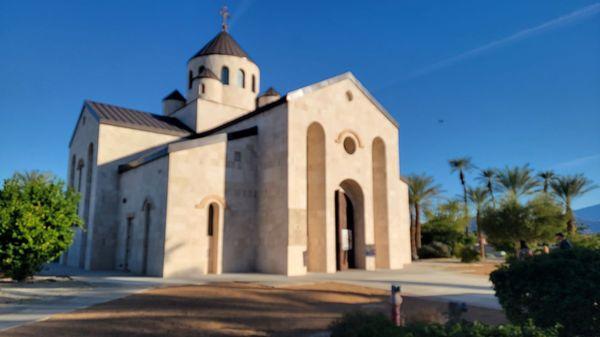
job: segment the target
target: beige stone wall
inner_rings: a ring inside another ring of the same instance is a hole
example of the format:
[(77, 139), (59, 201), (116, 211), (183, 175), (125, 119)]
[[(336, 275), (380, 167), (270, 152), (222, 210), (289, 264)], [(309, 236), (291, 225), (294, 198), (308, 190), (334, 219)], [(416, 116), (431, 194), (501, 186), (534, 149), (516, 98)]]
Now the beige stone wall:
[[(84, 109), (76, 125), (69, 151), (67, 179), (68, 183), (73, 182), (73, 188), (79, 191), (81, 197), (79, 202), (78, 211), (80, 217), (86, 221), (83, 229), (77, 229), (74, 238), (74, 240), (67, 253), (63, 255), (62, 261), (70, 266), (79, 267), (83, 260), (84, 266), (89, 266), (89, 251), (91, 246), (94, 214), (94, 209), (97, 172), (96, 165), (99, 123), (92, 114), (86, 109)], [(90, 198), (89, 205), (89, 222), (85, 217), (85, 198), (87, 194)], [(88, 169), (91, 164), (92, 168), (91, 191), (87, 191)], [(93, 151), (92, 164), (88, 160), (88, 149), (92, 143)], [(84, 165), (80, 173), (77, 169), (77, 166), (81, 159)], [(83, 248), (88, 252), (82, 258)], [(73, 155), (75, 158), (75, 169), (73, 169)]]
[[(208, 272), (208, 206), (213, 202), (219, 205), (219, 213), (222, 218), (224, 203), (226, 169), (225, 171), (227, 143), (226, 135), (217, 135), (211, 137), (185, 142), (195, 144), (192, 148), (175, 151), (169, 154), (169, 167), (167, 209), (165, 238), (163, 276), (168, 277), (191, 277), (203, 275)], [(217, 235), (222, 238), (223, 224), (223, 219), (220, 218)], [(218, 260), (222, 261), (222, 240), (219, 249)]]
[[(290, 242), (287, 273), (291, 275), (302, 274), (307, 270), (303, 262), (307, 239), (302, 237), (306, 232), (301, 229), (306, 228), (307, 199), (306, 195), (307, 183), (306, 151), (307, 147), (307, 130), (310, 124), (316, 121), (322, 126), (325, 132), (326, 172), (326, 235), (327, 255), (322, 258), (326, 260), (327, 272), (335, 272), (335, 220), (334, 193), (343, 181), (349, 179), (354, 181), (359, 185), (364, 197), (365, 245), (375, 245), (373, 192), (372, 145), (375, 138), (380, 137), (385, 144), (387, 182), (389, 238), (389, 268), (400, 268), (408, 259), (410, 250), (407, 218), (407, 200), (399, 179), (398, 136), (398, 129), (359, 88), (352, 80), (346, 79), (311, 92), (292, 94), (289, 103), (289, 121), (288, 125), (289, 141), (289, 178), (288, 201), (290, 216)], [(358, 144), (355, 153), (350, 155), (344, 150), (343, 141), (345, 137), (351, 137)], [(375, 269), (375, 257), (365, 257), (365, 269)]]
[(288, 158), (287, 105), (283, 104), (272, 109), (241, 122), (228, 128), (222, 132), (230, 132), (255, 126), (259, 129), (256, 137), (257, 169), (256, 185), (257, 189), (257, 212), (256, 217), (258, 237), (256, 243), (256, 262), (255, 271), (267, 273), (288, 274), (288, 262), (286, 258), (288, 254), (288, 218), (289, 214), (287, 206), (288, 191), (287, 187), (288, 181)]
[(92, 205), (94, 217), (93, 226), (93, 238), (88, 246), (91, 250), (89, 268), (97, 270), (115, 269), (117, 245), (117, 231), (120, 219), (116, 218), (119, 207), (119, 181), (118, 166), (138, 157), (143, 153), (155, 150), (159, 146), (174, 141), (180, 137), (102, 124), (99, 128), (96, 187), (95, 196), (96, 200)]
[[(163, 269), (166, 208), (168, 172), (168, 157), (164, 157), (157, 160), (150, 162), (132, 170), (127, 171), (119, 175), (119, 208), (117, 217), (118, 227), (117, 231), (116, 260), (116, 269), (125, 270), (126, 265), (129, 271), (139, 274), (143, 273), (144, 267), (144, 250), (146, 230), (145, 226), (148, 226), (148, 239), (146, 275), (162, 276)], [(129, 234), (129, 251), (127, 254), (127, 238)], [(149, 213), (145, 210), (148, 203), (150, 208)]]
[[(245, 58), (227, 55), (208, 55), (206, 56), (198, 57), (191, 60), (188, 64), (188, 71), (192, 71), (195, 77), (198, 73), (199, 66), (203, 66), (209, 69), (221, 80), (221, 70), (223, 66), (229, 67), (229, 85), (223, 85), (221, 103), (227, 105), (250, 111), (255, 108), (255, 99), (260, 90), (260, 71), (257, 65)], [(238, 86), (237, 79), (237, 72), (240, 68), (245, 74), (245, 88)], [(188, 102), (196, 98), (198, 93), (197, 89), (192, 88), (187, 94)], [(254, 92), (252, 91), (251, 82), (254, 74), (256, 83)]]

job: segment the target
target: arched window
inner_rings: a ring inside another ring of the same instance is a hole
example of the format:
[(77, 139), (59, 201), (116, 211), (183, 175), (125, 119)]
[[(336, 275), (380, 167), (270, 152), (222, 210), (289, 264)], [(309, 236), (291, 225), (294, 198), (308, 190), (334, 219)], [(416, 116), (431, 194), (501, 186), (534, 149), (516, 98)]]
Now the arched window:
[(252, 75), (251, 82), (251, 86), (252, 92), (256, 93), (256, 79), (255, 75)]
[(214, 227), (215, 213), (215, 208), (214, 204), (210, 204), (209, 206), (208, 213), (208, 220), (207, 235), (209, 236), (213, 236)]
[(225, 66), (223, 66), (221, 72), (221, 80), (224, 85), (229, 85), (229, 68)]
[(237, 73), (237, 85), (242, 88), (245, 88), (245, 72), (241, 69), (239, 69)]
[(149, 245), (151, 220), (151, 215), (152, 205), (147, 198), (143, 205), (142, 209), (144, 217), (143, 222), (144, 228), (143, 251), (142, 270), (142, 274), (147, 275), (148, 271)]
[(198, 75), (200, 75), (205, 68), (202, 64), (198, 69)]
[(188, 89), (191, 89), (192, 87), (193, 78), (193, 74), (191, 70), (190, 70), (188, 74)]
[(201, 93), (204, 94), (205, 92), (205, 84), (202, 84), (201, 87)]

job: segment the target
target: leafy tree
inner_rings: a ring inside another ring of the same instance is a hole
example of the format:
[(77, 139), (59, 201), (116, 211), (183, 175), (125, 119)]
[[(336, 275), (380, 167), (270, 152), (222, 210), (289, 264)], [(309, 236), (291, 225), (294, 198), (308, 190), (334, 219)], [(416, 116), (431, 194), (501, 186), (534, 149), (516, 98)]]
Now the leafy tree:
[(485, 257), (485, 249), (484, 244), (483, 235), (480, 224), (481, 218), (481, 213), (486, 206), (489, 200), (489, 192), (487, 188), (481, 187), (475, 188), (468, 188), (467, 192), (469, 200), (473, 205), (475, 209), (476, 213), (476, 220), (477, 234), (479, 245), (479, 253), (481, 258), (484, 259)]
[(593, 184), (591, 180), (580, 174), (576, 175), (560, 176), (551, 182), (552, 189), (556, 196), (561, 199), (565, 207), (565, 213), (567, 217), (567, 232), (573, 235), (576, 231), (575, 217), (572, 210), (571, 205), (572, 200), (583, 195), (584, 194), (597, 187), (597, 186)]
[(497, 185), (501, 191), (505, 192), (508, 197), (517, 199), (521, 196), (533, 194), (536, 190), (536, 188), (539, 184), (533, 174), (533, 170), (527, 165), (522, 166), (508, 167), (497, 171), (496, 179)]
[(454, 253), (457, 244), (464, 242), (464, 229), (469, 223), (469, 217), (464, 216), (462, 201), (456, 200), (450, 200), (439, 204), (433, 209), (429, 209), (425, 211), (427, 221), (423, 226), (423, 232), (422, 239), (425, 244), (431, 244), (435, 242), (441, 242), (451, 247)]
[[(471, 157), (460, 157), (462, 158), (457, 158), (449, 160), (448, 162), (450, 166), (452, 173), (457, 172), (459, 173), (460, 182), (463, 188), (463, 199), (465, 211), (465, 214), (469, 214), (468, 213), (467, 187), (466, 182), (465, 172), (471, 171), (474, 167), (471, 161)], [(467, 225), (467, 227), (465, 227), (465, 231), (467, 234), (469, 230)]]
[(420, 223), (421, 209), (422, 205), (428, 203), (441, 192), (440, 185), (434, 184), (434, 178), (425, 174), (417, 175), (414, 174), (407, 177), (407, 179), (409, 190), (409, 203), (413, 211), (414, 217), (414, 233), (412, 233), (413, 243), (413, 256), (416, 256), (417, 249), (421, 248), (421, 221)]
[(511, 249), (516, 252), (520, 239), (530, 243), (534, 243), (540, 241), (550, 241), (558, 231), (562, 228), (564, 219), (562, 212), (561, 207), (549, 197), (544, 195), (539, 195), (523, 205), (514, 198), (507, 198), (502, 201), (497, 208), (488, 207), (482, 212), (480, 221), (482, 230), (486, 233), (487, 237), (491, 244), (500, 249)]
[(81, 226), (82, 222), (77, 213), (77, 207), (79, 196), (71, 189), (65, 190), (63, 182), (50, 175), (34, 172), (23, 174), (16, 173), (12, 178), (6, 179), (0, 193), (0, 269), (8, 276), (16, 280), (22, 281), (40, 269), (43, 264), (56, 258), (71, 244), (74, 233), (72, 226)]
[(545, 171), (539, 172), (537, 176), (541, 179), (541, 182), (543, 186), (542, 192), (546, 194), (547, 193), (551, 183), (555, 180), (556, 176), (556, 175), (553, 171), (549, 170)]
[(477, 179), (481, 182), (485, 184), (487, 190), (491, 198), (492, 204), (495, 208), (496, 204), (494, 193), (494, 185), (496, 178), (496, 170), (491, 168), (489, 169), (485, 169), (481, 170), (480, 175)]

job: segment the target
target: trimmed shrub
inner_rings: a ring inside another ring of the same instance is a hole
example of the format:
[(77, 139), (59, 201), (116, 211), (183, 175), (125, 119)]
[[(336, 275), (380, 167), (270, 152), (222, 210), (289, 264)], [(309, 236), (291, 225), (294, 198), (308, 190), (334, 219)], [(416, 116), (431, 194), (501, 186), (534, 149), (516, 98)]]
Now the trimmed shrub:
[(418, 253), (419, 257), (423, 259), (434, 258), (444, 258), (452, 256), (450, 247), (442, 242), (435, 241), (430, 244), (424, 245), (419, 249)]
[(532, 319), (537, 326), (548, 327), (558, 323), (564, 326), (564, 336), (577, 336), (596, 337), (600, 335), (600, 250), (581, 248), (576, 248), (568, 250), (559, 250), (520, 261), (513, 259), (492, 273), (490, 278), (494, 285), (496, 295), (510, 320), (517, 323), (524, 322), (528, 319)]
[(458, 252), (458, 255), (463, 263), (471, 263), (480, 261), (481, 256), (480, 258), (479, 252), (475, 247), (471, 246), (462, 246)]
[(546, 329), (538, 328), (530, 321), (521, 326), (506, 324), (508, 325), (493, 326), (477, 323), (464, 322), (444, 325), (436, 323), (415, 323), (400, 327), (394, 326), (390, 320), (382, 314), (376, 313), (353, 312), (345, 315), (331, 325), (331, 337), (451, 337), (559, 337), (558, 328), (556, 327)]

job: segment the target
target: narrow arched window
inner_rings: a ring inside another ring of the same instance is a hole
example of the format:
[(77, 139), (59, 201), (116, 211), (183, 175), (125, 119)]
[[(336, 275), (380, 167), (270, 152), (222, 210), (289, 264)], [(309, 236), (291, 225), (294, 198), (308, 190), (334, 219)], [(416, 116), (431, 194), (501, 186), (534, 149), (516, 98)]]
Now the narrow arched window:
[(205, 84), (202, 84), (201, 87), (201, 93), (204, 94), (205, 92)]
[(188, 74), (188, 89), (191, 89), (192, 87), (193, 78), (193, 74), (191, 70), (190, 70)]
[(251, 86), (252, 92), (256, 93), (256, 79), (255, 75), (252, 75), (251, 82)]
[(225, 66), (223, 66), (221, 72), (221, 80), (224, 85), (229, 85), (229, 68)]
[(215, 213), (214, 205), (212, 204), (209, 205), (208, 214), (208, 220), (207, 235), (209, 236), (213, 236), (214, 227)]
[(237, 85), (241, 88), (245, 88), (245, 72), (241, 69), (239, 69), (237, 73)]
[(198, 76), (200, 76), (200, 75), (205, 68), (202, 64), (198, 69)]

